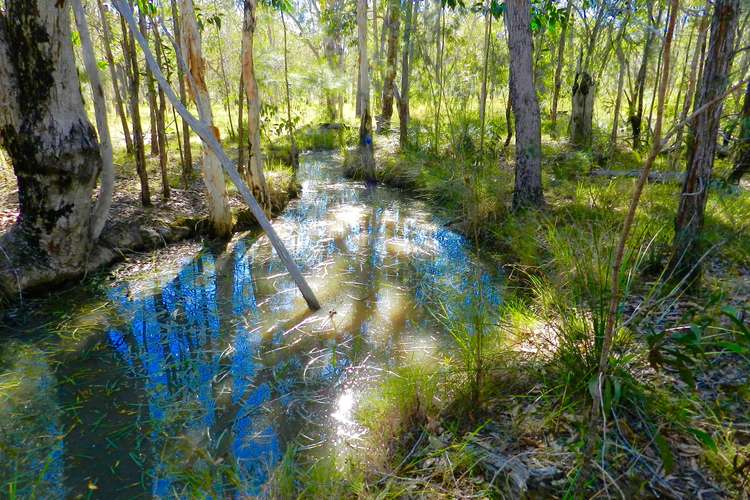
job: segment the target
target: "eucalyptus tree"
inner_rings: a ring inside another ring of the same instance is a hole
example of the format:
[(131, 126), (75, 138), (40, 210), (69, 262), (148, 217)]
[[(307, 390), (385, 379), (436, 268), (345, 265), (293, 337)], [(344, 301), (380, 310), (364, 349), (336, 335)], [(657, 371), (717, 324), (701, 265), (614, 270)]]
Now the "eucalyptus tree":
[(710, 35), (699, 93), (695, 105), (696, 109), (707, 106), (706, 112), (699, 114), (690, 124), (687, 158), (687, 171), (680, 196), (678, 209), (675, 221), (675, 231), (672, 254), (669, 267), (677, 276), (686, 277), (698, 275), (703, 250), (700, 239), (716, 150), (716, 140), (723, 108), (723, 95), (727, 87), (733, 53), (739, 13), (739, 0), (717, 0), (714, 4), (710, 30)]
[(604, 61), (608, 56), (610, 48), (609, 44), (600, 47), (601, 36), (619, 12), (621, 0), (600, 0), (590, 3), (585, 3), (580, 6), (576, 5), (584, 32), (584, 41), (581, 46), (572, 89), (571, 128), (570, 137), (573, 144), (580, 147), (590, 148), (592, 141), (593, 112), (597, 83), (594, 79), (593, 61)]
[(245, 93), (248, 100), (248, 131), (251, 148), (248, 159), (248, 167), (245, 171), (245, 179), (259, 203), (268, 213), (270, 209), (270, 198), (263, 171), (263, 155), (261, 143), (260, 102), (259, 90), (255, 74), (254, 57), (253, 49), (254, 45), (254, 36), (256, 29), (256, 12), (257, 4), (256, 0), (244, 0), (243, 5), (242, 48), (241, 56), (242, 64), (242, 77), (245, 87)]
[[(140, 75), (135, 45), (133, 37), (128, 35), (128, 31), (124, 20), (120, 17), (122, 34), (122, 49), (126, 62), (126, 72), (129, 84), (129, 108), (131, 115), (134, 151), (135, 155), (136, 170), (140, 181), (140, 194), (142, 206), (151, 206), (150, 189), (146, 165), (144, 139), (140, 114), (140, 100), (139, 96), (140, 82)], [(133, 8), (133, 1), (129, 0), (129, 5)]]
[[(201, 38), (196, 16), (193, 0), (179, 0), (180, 47), (182, 52), (181, 56), (187, 67), (192, 93), (201, 121), (213, 130), (217, 140), (220, 138), (219, 131), (214, 125), (210, 98), (205, 79), (205, 61), (203, 57)], [(228, 201), (226, 185), (220, 163), (215, 153), (208, 145), (204, 144), (202, 173), (207, 193), (207, 200), (210, 228), (214, 236), (226, 238), (232, 235), (232, 216)]]
[(412, 31), (416, 24), (417, 12), (417, 0), (406, 0), (406, 7), (402, 49), (401, 80), (401, 88), (400, 95), (398, 99), (399, 125), (399, 146), (402, 150), (405, 149), (408, 143), (408, 131), (410, 108), (409, 110), (410, 96), (410, 67), (413, 56), (413, 50)]
[(510, 54), (510, 79), (511, 99), (515, 123), (516, 149), (515, 184), (513, 195), (513, 208), (538, 207), (544, 205), (541, 174), (541, 128), (539, 106), (533, 79), (531, 22), (531, 5), (529, 0), (506, 0), (505, 18), (508, 35), (508, 46)]
[(62, 5), (46, 0), (7, 0), (0, 14), (0, 144), (9, 158), (18, 181), (19, 216), (13, 229), (4, 235), (2, 245), (5, 250), (2, 290), (6, 292), (37, 284), (40, 275), (52, 271), (58, 277), (75, 275), (83, 269), (93, 243), (93, 228), (98, 224), (92, 216), (95, 208), (92, 195), (102, 168), (102, 160), (96, 133), (86, 114), (73, 52), (69, 2)]
[(358, 98), (361, 112), (359, 132), (359, 150), (363, 172), (368, 181), (375, 181), (375, 167), (372, 122), (370, 107), (370, 84), (367, 42), (367, 0), (357, 0), (357, 24), (359, 59), (359, 75)]
[(553, 95), (550, 114), (550, 119), (555, 132), (557, 128), (557, 121), (559, 98), (560, 92), (562, 87), (564, 62), (565, 58), (566, 42), (569, 29), (572, 33), (572, 27), (569, 27), (572, 19), (571, 15), (573, 0), (567, 2), (565, 14), (561, 24), (562, 25), (557, 49), (557, 59), (553, 87)]
[[(182, 117), (182, 178), (184, 187), (188, 188), (193, 177), (192, 154), (190, 140), (190, 130), (186, 120)], [(174, 30), (176, 50), (181, 53), (181, 32), (180, 28), (177, 4), (177, 0), (170, 0), (170, 4)], [(182, 65), (177, 64), (177, 76), (180, 100), (183, 105), (187, 106), (188, 101), (184, 76)]]
[(378, 120), (378, 130), (388, 130), (393, 113), (393, 108), (395, 84), (397, 69), (398, 41), (400, 28), (401, 10), (401, 4), (400, 0), (389, 0), (388, 13), (383, 29), (387, 31), (386, 69), (383, 81), (381, 102), (382, 106), (380, 116)]

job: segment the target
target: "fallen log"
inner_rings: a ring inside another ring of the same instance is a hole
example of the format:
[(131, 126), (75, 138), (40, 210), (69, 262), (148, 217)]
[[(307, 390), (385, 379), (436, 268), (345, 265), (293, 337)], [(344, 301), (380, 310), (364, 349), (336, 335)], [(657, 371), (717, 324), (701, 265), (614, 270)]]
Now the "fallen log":
[[(665, 183), (672, 182), (680, 183), (683, 182), (685, 174), (682, 172), (650, 172), (648, 177), (649, 182)], [(632, 170), (628, 171), (620, 170), (598, 169), (589, 172), (589, 175), (595, 177), (629, 177), (638, 178), (641, 174), (641, 170)]]

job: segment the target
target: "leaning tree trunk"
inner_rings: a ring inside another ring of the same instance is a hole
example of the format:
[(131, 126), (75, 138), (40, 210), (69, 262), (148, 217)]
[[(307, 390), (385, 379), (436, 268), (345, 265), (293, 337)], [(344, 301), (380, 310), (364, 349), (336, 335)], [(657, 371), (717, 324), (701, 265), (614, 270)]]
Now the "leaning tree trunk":
[(747, 86), (740, 118), (741, 128), (741, 133), (738, 146), (737, 147), (735, 164), (732, 172), (728, 177), (727, 182), (734, 184), (739, 184), (742, 176), (750, 171), (750, 81)]
[[(205, 61), (202, 54), (201, 40), (192, 0), (180, 0), (180, 27), (182, 56), (187, 65), (193, 87), (193, 96), (201, 121), (214, 131), (215, 136), (219, 141), (219, 130), (214, 126), (210, 99), (205, 80)], [(232, 218), (228, 200), (224, 177), (219, 160), (211, 148), (204, 144), (203, 153), (203, 167), (202, 172), (204, 181), (208, 194), (208, 207), (210, 224), (212, 233), (218, 237), (231, 237), (232, 225)]]
[(592, 143), (592, 127), (595, 86), (593, 79), (588, 72), (584, 71), (576, 75), (572, 91), (571, 132), (571, 141), (574, 146), (585, 148), (590, 148)]
[(716, 148), (717, 135), (723, 107), (723, 100), (714, 101), (724, 93), (727, 86), (733, 51), (739, 7), (739, 0), (716, 0), (712, 17), (710, 39), (696, 109), (711, 103), (706, 111), (697, 116), (691, 124), (686, 176), (682, 189), (675, 224), (675, 234), (669, 268), (679, 277), (690, 277), (699, 275), (702, 247), (700, 240)]
[(246, 181), (252, 190), (254, 195), (262, 207), (268, 212), (270, 208), (270, 198), (264, 176), (260, 129), (260, 97), (254, 69), (253, 39), (256, 26), (256, 0), (244, 0), (244, 17), (242, 39), (242, 63), (243, 79), (245, 86), (245, 92), (249, 101), (248, 118), (248, 130), (251, 146), (248, 159), (248, 167), (246, 171)]
[(412, 20), (415, 16), (413, 0), (407, 0), (407, 8), (405, 18), (404, 36), (402, 52), (401, 83), (401, 94), (398, 100), (399, 122), (399, 146), (402, 151), (407, 147), (408, 143), (409, 105), (410, 83), (410, 64), (412, 41), (411, 43)]
[(372, 119), (370, 109), (370, 81), (368, 69), (367, 40), (367, 0), (357, 0), (357, 17), (359, 60), (359, 84), (358, 101), (360, 102), (361, 116), (359, 132), (359, 143), (362, 169), (367, 181), (375, 181), (375, 175), (374, 152), (372, 130)]
[(2, 246), (6, 254), (2, 260), (0, 289), (6, 294), (42, 283), (43, 278), (71, 276), (82, 269), (91, 246), (92, 195), (102, 164), (96, 133), (88, 119), (84, 108), (72, 46), (68, 2), (60, 6), (51, 1), (8, 0), (0, 14), (0, 145), (7, 153), (18, 180), (19, 216), (14, 228), (3, 236)]
[(516, 157), (515, 186), (513, 196), (513, 208), (538, 207), (544, 204), (541, 174), (541, 130), (539, 106), (533, 79), (532, 56), (532, 40), (530, 26), (530, 14), (531, 6), (528, 0), (507, 0), (506, 20), (510, 58), (510, 82), (512, 107), (515, 118), (516, 144)]
[(386, 57), (386, 69), (383, 81), (381, 115), (378, 124), (379, 129), (384, 130), (390, 129), (390, 123), (393, 113), (393, 107), (395, 83), (397, 68), (398, 40), (399, 36), (401, 11), (400, 6), (400, 0), (390, 0), (390, 4), (388, 19), (388, 35)]

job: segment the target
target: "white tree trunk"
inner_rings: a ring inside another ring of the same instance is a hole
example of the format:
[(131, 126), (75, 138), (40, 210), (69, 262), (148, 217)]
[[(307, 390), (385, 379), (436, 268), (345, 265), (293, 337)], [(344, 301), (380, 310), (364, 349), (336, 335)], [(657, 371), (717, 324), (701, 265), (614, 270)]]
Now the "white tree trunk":
[(84, 61), (92, 90), (96, 121), (100, 144), (100, 153), (102, 161), (102, 169), (100, 191), (92, 216), (91, 227), (91, 240), (96, 241), (105, 225), (112, 202), (112, 198), (114, 190), (114, 175), (112, 145), (107, 119), (107, 112), (103, 89), (99, 75), (99, 70), (91, 41), (83, 7), (80, 0), (73, 0), (72, 3), (77, 27), (80, 36)]
[(250, 186), (256, 198), (267, 213), (270, 209), (270, 198), (263, 171), (263, 160), (260, 130), (260, 100), (257, 82), (255, 77), (253, 48), (254, 44), (254, 34), (256, 26), (256, 0), (244, 0), (244, 16), (242, 36), (242, 73), (246, 95), (249, 101), (248, 118), (248, 131), (250, 138), (251, 151), (249, 153), (249, 168), (245, 170), (246, 174), (246, 181)]
[(37, 254), (46, 261), (37, 264), (49, 269), (74, 272), (81, 269), (91, 244), (91, 197), (101, 166), (101, 158), (95, 132), (84, 109), (72, 47), (68, 4), (58, 7), (56, 2), (45, 0), (30, 1), (8, 0), (0, 14), (0, 145), (7, 151), (18, 180), (20, 215), (14, 231), (29, 247), (23, 249), (19, 243), (9, 250), (24, 255), (20, 266), (29, 267)]
[(358, 100), (360, 104), (361, 116), (359, 135), (361, 161), (364, 174), (368, 181), (375, 181), (375, 171), (373, 147), (372, 122), (370, 107), (370, 83), (367, 44), (367, 0), (357, 0), (357, 16), (359, 59), (359, 87)]
[[(214, 131), (217, 140), (220, 140), (219, 130), (214, 126), (210, 98), (205, 80), (205, 61), (202, 55), (201, 40), (192, 0), (180, 0), (180, 44), (183, 58), (187, 63), (193, 85), (192, 94), (201, 120)], [(208, 194), (209, 218), (212, 232), (219, 237), (230, 237), (232, 228), (232, 218), (228, 200), (225, 181), (219, 160), (211, 149), (204, 143), (203, 154), (203, 166), (202, 173)]]

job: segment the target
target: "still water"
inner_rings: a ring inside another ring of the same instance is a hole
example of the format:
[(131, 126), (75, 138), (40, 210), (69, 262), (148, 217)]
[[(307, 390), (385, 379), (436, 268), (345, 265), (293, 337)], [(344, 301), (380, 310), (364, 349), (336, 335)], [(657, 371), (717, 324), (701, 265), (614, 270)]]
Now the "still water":
[(256, 234), (239, 236), (221, 248), (186, 244), (143, 258), (142, 272), (106, 278), (92, 292), (90, 287), (6, 313), (0, 335), (0, 495), (113, 498), (188, 496), (210, 484), (214, 496), (234, 497), (258, 494), (287, 449), (314, 457), (343, 450), (362, 453), (364, 429), (356, 422), (357, 405), (380, 377), (407, 361), (424, 360), (437, 362), (455, 348), (441, 315), (458, 320), (479, 305), (491, 311), (500, 303), (501, 278), (473, 252), (464, 237), (445, 228), (423, 204), (398, 191), (342, 179), (340, 163), (332, 153), (311, 153), (303, 156), (299, 177), (304, 191), (273, 224), (324, 306), (319, 312), (311, 313), (266, 238)]

